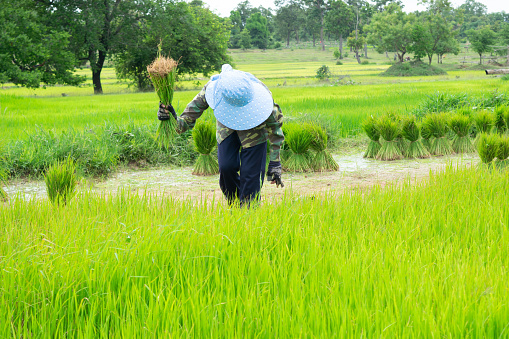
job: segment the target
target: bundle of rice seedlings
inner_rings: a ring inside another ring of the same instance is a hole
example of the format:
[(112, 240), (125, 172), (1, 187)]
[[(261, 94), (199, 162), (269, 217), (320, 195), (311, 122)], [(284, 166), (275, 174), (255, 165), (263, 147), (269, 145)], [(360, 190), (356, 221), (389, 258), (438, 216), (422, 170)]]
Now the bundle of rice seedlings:
[(416, 121), (415, 116), (411, 115), (402, 120), (401, 124), (402, 128), (402, 134), (405, 139), (408, 140), (408, 146), (403, 153), (404, 156), (408, 158), (425, 158), (430, 156), (430, 154), (421, 141), (420, 136), (420, 129)]
[(77, 177), (75, 173), (76, 169), (75, 162), (70, 158), (65, 159), (67, 160), (58, 161), (50, 166), (47, 170), (44, 177), (47, 191), (50, 201), (57, 206), (66, 204), (72, 197), (74, 195), (77, 182)]
[(451, 115), (448, 123), (450, 130), (454, 132), (454, 135), (452, 141), (452, 147), (455, 153), (467, 153), (474, 152), (475, 148), (470, 139), (469, 134), (470, 129), (472, 124), (469, 116), (458, 113)]
[(509, 136), (500, 136), (498, 141), (497, 152), (498, 165), (501, 166), (505, 167), (509, 165)]
[(293, 123), (295, 124), (287, 124), (284, 131), (285, 139), (285, 144), (288, 146), (289, 150), (287, 154), (286, 160), (283, 164), (284, 168), (290, 171), (297, 172), (303, 172), (311, 170), (309, 149), (313, 136), (304, 125)]
[(494, 124), (494, 116), (489, 112), (485, 110), (480, 110), (474, 117), (474, 121), (476, 128), (476, 137), (474, 141), (475, 146), (479, 140), (479, 136), (483, 133), (489, 134)]
[(507, 130), (506, 121), (505, 123), (504, 115), (506, 111), (508, 108), (507, 107), (502, 105), (503, 106), (497, 106), (495, 110), (495, 113), (494, 126), (497, 132), (497, 133), (502, 134)]
[(431, 154), (436, 155), (448, 155), (454, 153), (450, 142), (446, 136), (448, 130), (447, 125), (447, 115), (443, 113), (436, 113), (434, 114), (429, 114), (423, 119), (423, 124), (431, 134), (435, 138), (431, 141), (429, 150)]
[(421, 133), (422, 141), (423, 146), (429, 151), (431, 147), (431, 144), (433, 140), (433, 136), (427, 125), (421, 123), (420, 129)]
[(375, 158), (379, 151), (381, 147), (380, 138), (380, 134), (376, 127), (376, 119), (371, 115), (362, 122), (362, 127), (366, 134), (370, 140), (368, 147), (364, 155), (364, 158)]
[[(161, 56), (160, 49), (158, 55), (158, 56), (147, 68), (150, 77), (160, 101), (163, 105), (168, 105), (172, 103), (176, 79), (178, 62), (172, 59)], [(174, 120), (171, 116), (169, 120), (161, 121), (157, 131), (156, 138), (161, 148), (169, 149), (177, 135), (175, 118)]]
[(495, 157), (497, 157), (499, 142), (499, 136), (496, 134), (489, 134), (484, 132), (479, 135), (477, 146), (478, 153), (480, 157), (483, 164), (491, 164)]
[(339, 166), (328, 151), (327, 148), (327, 141), (328, 139), (327, 134), (324, 129), (320, 126), (316, 124), (306, 124), (309, 131), (312, 136), (310, 147), (315, 153), (314, 157), (311, 160), (311, 165), (315, 171), (337, 171), (339, 168)]
[(401, 131), (399, 123), (395, 121), (388, 115), (383, 115), (377, 122), (376, 127), (380, 134), (383, 139), (382, 146), (377, 154), (376, 159), (383, 160), (395, 160), (402, 159), (403, 156), (397, 144), (396, 137), (400, 135)]
[(217, 143), (216, 139), (214, 122), (209, 121), (198, 121), (192, 131), (192, 135), (195, 148), (199, 155), (195, 163), (193, 171), (193, 175), (213, 175), (219, 173), (219, 168), (217, 160), (211, 154)]
[(508, 131), (509, 129), (509, 108), (508, 106), (504, 112), (503, 113), (503, 117)]

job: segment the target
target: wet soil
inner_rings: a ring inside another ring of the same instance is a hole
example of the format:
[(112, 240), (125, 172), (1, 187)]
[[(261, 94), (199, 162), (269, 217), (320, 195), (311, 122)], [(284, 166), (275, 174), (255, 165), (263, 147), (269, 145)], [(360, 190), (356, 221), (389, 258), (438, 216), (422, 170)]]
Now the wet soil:
[[(470, 166), (478, 163), (480, 158), (475, 154), (467, 154), (423, 159), (391, 161), (387, 162), (363, 158), (363, 153), (357, 153), (346, 155), (335, 154), (334, 158), (340, 166), (339, 170), (335, 172), (311, 173), (283, 173), (284, 188), (278, 188), (265, 182), (261, 193), (265, 197), (276, 197), (282, 195), (289, 190), (300, 195), (312, 195), (327, 192), (334, 192), (361, 188), (403, 181), (409, 179), (415, 182), (429, 177), (430, 171), (435, 172), (443, 168), (448, 164)], [(91, 190), (102, 193), (115, 193), (120, 189), (169, 195), (180, 199), (193, 198), (217, 199), (222, 196), (218, 183), (218, 175), (208, 176), (196, 176), (191, 174), (191, 167), (162, 168), (143, 170), (137, 170), (129, 169), (118, 172), (105, 180), (92, 179), (82, 180), (79, 185), (80, 190)], [(44, 181), (15, 180), (10, 182), (5, 190), (10, 197), (19, 194), (26, 199), (47, 197)]]

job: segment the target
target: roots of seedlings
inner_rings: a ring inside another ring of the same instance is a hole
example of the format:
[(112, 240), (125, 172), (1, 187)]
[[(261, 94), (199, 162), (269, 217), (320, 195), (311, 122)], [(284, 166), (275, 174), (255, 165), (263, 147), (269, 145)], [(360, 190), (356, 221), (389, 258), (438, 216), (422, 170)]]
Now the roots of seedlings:
[(377, 155), (382, 146), (381, 145), (379, 141), (370, 140), (368, 147), (364, 155), (364, 158), (376, 158)]
[(403, 158), (403, 156), (398, 146), (396, 141), (382, 141), (382, 146), (375, 159), (387, 161), (394, 160), (398, 160)]
[(452, 140), (452, 148), (455, 153), (468, 153), (475, 152), (475, 148), (470, 139), (469, 136), (461, 136), (455, 135)]
[(410, 158), (425, 158), (430, 157), (430, 153), (422, 143), (420, 139), (416, 141), (410, 142), (407, 148), (404, 153), (403, 153), (405, 157)]
[(404, 154), (406, 151), (408, 147), (410, 142), (404, 138), (402, 137), (398, 138), (394, 140), (397, 142), (397, 145), (401, 153)]
[(339, 166), (333, 158), (331, 154), (326, 150), (322, 150), (324, 151), (317, 152), (314, 157), (312, 162), (314, 170), (319, 172), (324, 171), (337, 171), (339, 168)]
[(299, 153), (289, 152), (286, 162), (286, 163), (283, 164), (285, 169), (292, 172), (305, 172), (310, 171), (311, 168), (309, 158), (310, 160), (310, 156), (308, 152), (304, 153)]
[(192, 174), (197, 175), (202, 175), (204, 176), (218, 174), (219, 172), (219, 168), (217, 160), (210, 154), (200, 154), (196, 160)]
[(451, 145), (450, 141), (445, 137), (440, 137), (434, 139), (431, 144), (430, 153), (434, 155), (449, 155), (453, 153), (454, 152)]

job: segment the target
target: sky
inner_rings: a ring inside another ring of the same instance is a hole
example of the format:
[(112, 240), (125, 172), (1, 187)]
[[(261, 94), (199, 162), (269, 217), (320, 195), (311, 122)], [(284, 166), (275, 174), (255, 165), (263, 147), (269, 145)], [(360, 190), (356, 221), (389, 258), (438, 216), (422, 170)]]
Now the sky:
[[(203, 2), (209, 6), (209, 8), (219, 15), (223, 17), (229, 16), (231, 10), (232, 10), (243, 0), (203, 0)], [(478, 2), (482, 3), (487, 6), (488, 12), (500, 12), (502, 11), (509, 12), (509, 3), (505, 0), (475, 0)], [(418, 0), (401, 0), (405, 6), (404, 8), (408, 13), (416, 10), (423, 10), (426, 8), (421, 5), (417, 5)], [(275, 9), (274, 0), (249, 0), (252, 7), (257, 7), (261, 5), (266, 8)], [(453, 7), (457, 7), (464, 3), (464, 0), (451, 0)]]

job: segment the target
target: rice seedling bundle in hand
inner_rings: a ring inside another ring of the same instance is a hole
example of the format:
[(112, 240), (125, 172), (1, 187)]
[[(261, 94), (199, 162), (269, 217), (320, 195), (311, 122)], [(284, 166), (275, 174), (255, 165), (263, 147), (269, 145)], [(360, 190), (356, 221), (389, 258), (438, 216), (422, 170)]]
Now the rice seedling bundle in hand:
[(404, 158), (397, 144), (396, 138), (401, 134), (401, 131), (399, 123), (395, 121), (388, 115), (384, 115), (378, 119), (376, 126), (382, 138), (382, 145), (376, 157), (376, 159), (388, 161), (389, 160), (396, 160)]
[(213, 175), (219, 173), (219, 168), (217, 160), (211, 153), (217, 143), (215, 133), (215, 127), (213, 122), (207, 121), (198, 121), (192, 131), (192, 135), (195, 148), (199, 155), (195, 163), (193, 171), (193, 175)]
[(408, 141), (408, 147), (404, 150), (403, 155), (408, 158), (425, 158), (430, 156), (430, 154), (426, 148), (422, 143), (420, 137), (420, 129), (416, 121), (415, 116), (411, 115), (402, 120), (401, 124), (402, 128), (402, 134), (404, 138)]
[[(157, 94), (161, 103), (165, 105), (169, 105), (172, 103), (176, 79), (178, 62), (170, 58), (164, 57), (159, 53), (157, 58), (146, 68), (148, 72)], [(161, 121), (157, 131), (156, 138), (159, 145), (168, 150), (177, 136), (176, 126), (177, 128), (177, 123), (173, 117), (167, 120)]]
[(312, 135), (308, 129), (303, 124), (292, 123), (294, 124), (286, 124), (284, 130), (285, 139), (284, 143), (288, 146), (289, 150), (286, 160), (283, 164), (283, 167), (288, 170), (294, 172), (306, 172), (313, 168), (310, 165), (310, 160), (311, 156), (308, 149), (311, 147)]
[(375, 158), (379, 151), (381, 147), (380, 138), (380, 134), (376, 126), (376, 119), (371, 115), (365, 119), (362, 123), (362, 127), (366, 134), (370, 140), (368, 147), (364, 155), (364, 158)]
[(488, 134), (483, 132), (479, 136), (477, 146), (478, 153), (481, 159), (482, 163), (487, 164), (491, 164), (495, 157), (497, 157), (499, 142), (499, 136), (496, 134)]
[(467, 153), (474, 152), (475, 148), (470, 139), (469, 134), (472, 123), (470, 117), (459, 113), (454, 113), (449, 119), (448, 123), (450, 130), (454, 132), (454, 136), (452, 140), (452, 147), (455, 153)]
[(51, 202), (55, 205), (65, 205), (72, 197), (74, 195), (77, 182), (76, 170), (76, 166), (74, 162), (70, 157), (65, 160), (56, 162), (48, 168), (44, 176), (48, 196)]
[(448, 130), (447, 123), (448, 118), (446, 114), (442, 113), (441, 114), (435, 113), (433, 114), (429, 114), (423, 119), (423, 124), (431, 134), (435, 138), (431, 141), (429, 150), (431, 154), (436, 155), (448, 155), (454, 153), (450, 142), (446, 136)]
[(328, 139), (327, 134), (324, 129), (320, 126), (316, 124), (305, 124), (311, 134), (312, 138), (310, 148), (315, 151), (315, 155), (311, 160), (311, 165), (315, 171), (337, 171), (339, 168), (339, 166), (328, 151), (327, 148), (327, 141)]
[(489, 134), (494, 124), (495, 118), (491, 113), (485, 110), (482, 110), (477, 113), (474, 117), (474, 121), (476, 128), (476, 137), (473, 144), (477, 145), (477, 143), (481, 134), (484, 133)]
[(502, 105), (495, 108), (495, 117), (494, 124), (496, 131), (500, 134), (504, 134), (507, 128), (506, 123), (504, 117), (504, 115), (505, 111), (509, 108), (506, 106)]

